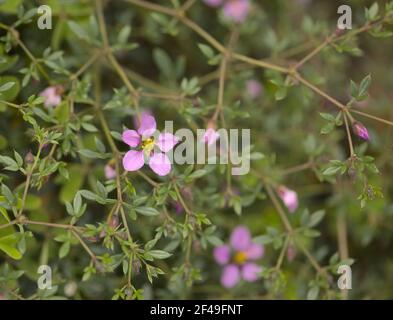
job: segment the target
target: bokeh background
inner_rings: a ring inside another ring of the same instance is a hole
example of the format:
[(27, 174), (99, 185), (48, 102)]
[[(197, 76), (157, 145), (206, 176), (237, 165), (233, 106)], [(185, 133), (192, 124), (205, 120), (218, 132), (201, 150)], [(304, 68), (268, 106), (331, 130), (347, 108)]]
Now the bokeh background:
[[(224, 111), (227, 128), (250, 128), (255, 159), (249, 175), (228, 178), (225, 166), (206, 166), (208, 174), (189, 182), (181, 180), (181, 192), (193, 212), (206, 214), (213, 226), (214, 237), (207, 241), (196, 235), (192, 242), (191, 275), (184, 271), (185, 259), (184, 241), (176, 227), (184, 223), (185, 213), (169, 195), (160, 204), (158, 192), (137, 174), (127, 174), (138, 196), (147, 198), (147, 203), (161, 213), (156, 217), (139, 216), (129, 221), (134, 240), (143, 245), (155, 237), (157, 228), (163, 227), (169, 233), (158, 241), (156, 248), (172, 252), (171, 258), (152, 262), (166, 273), (150, 283), (143, 268), (134, 265), (133, 284), (148, 299), (232, 298), (259, 299), (338, 299), (344, 297), (336, 285), (337, 277), (331, 257), (340, 253), (339, 235), (346, 232), (348, 257), (352, 259), (352, 288), (347, 296), (351, 299), (391, 299), (393, 277), (392, 126), (354, 114), (369, 130), (370, 141), (366, 142), (353, 135), (356, 154), (373, 156), (380, 173), (367, 175), (367, 182), (382, 189), (383, 197), (368, 201), (363, 209), (358, 198), (364, 187), (363, 181), (347, 174), (324, 177), (323, 172), (331, 160), (346, 160), (350, 155), (344, 126), (337, 127), (328, 134), (320, 133), (326, 122), (318, 113), (338, 114), (335, 106), (298, 83), (289, 87), (284, 98), (277, 100), (278, 86), (271, 81), (282, 75), (236, 60), (229, 60), (224, 95)], [(63, 85), (63, 99), (71, 95), (78, 96), (74, 103), (75, 114), (66, 121), (75, 124), (85, 115), (92, 115), (86, 121), (96, 126), (98, 130), (79, 129), (70, 134), (63, 131), (59, 149), (53, 157), (64, 162), (69, 173), (68, 181), (57, 171), (42, 180), (42, 186), (31, 188), (25, 210), (29, 219), (59, 223), (69, 223), (65, 202), (72, 202), (77, 191), (83, 189), (94, 190), (96, 180), (105, 181), (104, 167), (109, 160), (81, 158), (77, 151), (86, 148), (95, 149), (95, 136), (106, 144), (96, 111), (91, 105), (98, 90), (103, 105), (113, 104), (104, 112), (111, 130), (121, 133), (124, 127), (133, 128), (133, 102), (122, 80), (105, 58), (99, 59), (80, 74), (76, 87), (69, 85), (68, 76), (45, 62), (44, 50), (63, 51), (62, 62), (53, 61), (64, 69), (74, 73), (99, 50), (100, 32), (97, 23), (95, 1), (26, 1), (6, 1), (0, 7), (0, 23), (10, 26), (18, 20), (18, 6), (23, 3), (25, 11), (43, 4), (50, 5), (53, 13), (53, 30), (39, 30), (36, 26), (37, 17), (15, 26), (18, 36), (48, 72), (49, 78), (32, 79), (23, 86), (23, 77), (32, 64), (30, 58), (16, 41), (7, 52), (5, 37), (0, 43), (0, 85), (11, 80), (17, 83), (1, 100), (21, 105), (50, 85)], [(197, 44), (208, 44), (204, 39), (177, 20), (130, 2), (117, 0), (103, 2), (105, 18), (110, 43), (120, 45), (118, 35), (126, 25), (132, 28), (126, 44), (115, 51), (116, 58), (130, 80), (141, 93), (140, 107), (155, 114), (160, 129), (166, 120), (174, 120), (176, 127), (205, 128), (213, 115), (217, 101), (219, 65), (210, 65)], [(252, 8), (244, 22), (237, 24), (227, 20), (220, 8), (213, 8), (197, 0), (188, 11), (187, 16), (226, 47), (232, 32), (237, 34), (233, 50), (247, 56), (284, 66), (291, 66), (304, 57), (336, 30), (340, 1), (314, 0), (305, 1), (287, 0), (262, 1), (250, 0)], [(38, 298), (110, 299), (126, 281), (121, 266), (110, 272), (94, 274), (86, 281), (80, 281), (91, 259), (74, 239), (67, 256), (59, 258), (61, 230), (37, 226), (26, 226), (34, 235), (27, 238), (22, 259), (15, 260), (0, 251), (0, 270), (4, 270), (0, 283), (0, 293), (3, 298)], [(329, 45), (300, 69), (304, 77), (344, 104), (350, 100), (350, 79), (358, 83), (370, 73), (372, 78), (368, 99), (353, 106), (358, 110), (393, 121), (392, 37), (378, 38), (364, 32), (333, 45)], [(265, 247), (265, 253), (258, 263), (264, 268), (263, 278), (252, 283), (242, 282), (232, 289), (223, 288), (220, 282), (221, 267), (214, 261), (212, 252), (215, 245), (228, 241), (231, 232), (237, 225), (245, 225)], [(314, 228), (321, 233), (309, 237), (302, 235), (300, 241), (329, 274), (330, 283), (322, 280), (301, 250), (290, 241), (279, 270), (275, 268), (284, 244), (285, 230), (264, 186), (263, 179), (271, 181), (273, 186), (284, 185), (297, 192), (300, 207), (292, 214), (285, 212), (293, 226), (301, 228), (303, 212), (326, 211), (323, 220)], [(32, 140), (32, 129), (18, 110), (0, 102), (0, 153), (12, 157), (14, 149), (23, 157), (38, 148)], [(78, 225), (105, 223), (110, 206), (90, 202)], [(50, 292), (36, 291), (37, 266), (48, 263), (53, 269), (55, 289)], [(365, 24), (365, 8), (370, 8), (374, 1), (346, 1), (352, 7), (354, 31)], [(15, 194), (22, 195), (24, 174), (1, 170), (0, 178)], [(182, 79), (198, 78), (199, 92), (177, 99), (183, 92), (181, 85)], [(184, 174), (186, 167), (175, 165), (170, 178), (159, 178), (146, 168), (142, 171), (151, 178), (165, 184)], [(100, 242), (87, 243), (97, 255), (122, 256), (118, 244), (112, 252)], [(254, 98), (246, 88), (249, 80), (258, 81), (263, 91)], [(171, 9), (177, 1), (150, 1)], [(53, 128), (59, 123), (49, 123), (35, 114), (44, 128)], [(77, 34), (70, 25), (73, 20), (86, 34)], [(100, 75), (100, 85), (93, 84), (98, 68)], [(128, 149), (121, 141), (115, 142), (122, 152)], [(381, 14), (387, 1), (378, 1)], [(12, 271), (19, 275), (15, 281), (8, 274)], [(393, 25), (385, 24), (385, 29), (393, 31)], [(48, 157), (49, 149), (44, 151), (43, 157)], [(121, 92), (114, 96), (114, 87)], [(8, 33), (2, 29), (0, 38)], [(56, 114), (48, 114), (60, 121)]]

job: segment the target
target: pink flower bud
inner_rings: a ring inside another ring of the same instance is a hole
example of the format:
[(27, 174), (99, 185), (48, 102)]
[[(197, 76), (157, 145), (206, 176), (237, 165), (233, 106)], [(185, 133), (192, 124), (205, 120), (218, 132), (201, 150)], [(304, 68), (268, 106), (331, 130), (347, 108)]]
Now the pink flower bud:
[(259, 97), (262, 92), (262, 87), (260, 83), (258, 81), (254, 80), (249, 80), (246, 82), (246, 86), (247, 94), (253, 99), (255, 99)]
[(353, 123), (353, 130), (355, 134), (364, 140), (370, 140), (368, 131), (366, 127), (362, 124), (360, 122), (357, 122)]
[(107, 180), (114, 179), (116, 176), (116, 172), (115, 168), (113, 168), (112, 164), (108, 163), (110, 164), (105, 165), (104, 172), (105, 170), (105, 177)]
[(287, 258), (289, 262), (292, 262), (295, 258), (297, 254), (296, 248), (294, 246), (290, 245), (289, 244), (287, 251)]
[(298, 197), (296, 192), (287, 188), (284, 186), (280, 186), (277, 191), (280, 197), (290, 213), (294, 213), (296, 210), (298, 206)]
[(219, 137), (219, 136), (218, 132), (211, 128), (210, 128), (208, 129), (207, 129), (202, 139), (202, 141), (208, 145), (209, 146), (215, 143)]
[(52, 86), (47, 88), (43, 91), (40, 94), (41, 97), (44, 97), (44, 106), (47, 107), (54, 107), (60, 104), (61, 102), (61, 95), (64, 90), (63, 87), (59, 86)]
[(243, 22), (246, 18), (249, 12), (250, 7), (249, 0), (228, 0), (225, 4), (223, 10), (225, 16), (230, 19), (237, 23), (239, 23)]

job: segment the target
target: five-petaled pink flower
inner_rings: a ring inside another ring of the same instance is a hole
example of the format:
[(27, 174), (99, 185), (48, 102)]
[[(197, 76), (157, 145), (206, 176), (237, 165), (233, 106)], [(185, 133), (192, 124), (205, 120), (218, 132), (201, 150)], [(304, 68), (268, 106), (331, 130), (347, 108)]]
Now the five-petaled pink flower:
[(171, 163), (166, 153), (174, 148), (174, 146), (180, 141), (177, 137), (169, 133), (162, 133), (156, 138), (153, 136), (156, 131), (156, 122), (154, 117), (146, 113), (142, 113), (140, 121), (140, 125), (137, 131), (133, 130), (126, 130), (122, 136), (123, 141), (131, 147), (136, 149), (127, 152), (123, 159), (123, 166), (126, 171), (136, 171), (143, 167), (146, 158), (151, 169), (157, 174), (161, 176), (167, 175), (171, 170)]
[(298, 197), (296, 192), (284, 186), (279, 186), (277, 190), (280, 197), (290, 213), (294, 213), (298, 207)]
[(58, 86), (52, 86), (47, 88), (40, 93), (40, 96), (44, 98), (44, 106), (47, 107), (54, 107), (60, 104), (61, 102), (61, 94), (63, 90), (62, 87)]
[(370, 139), (369, 134), (367, 129), (362, 123), (358, 122), (354, 122), (353, 126), (353, 130), (355, 134), (361, 138), (361, 139), (369, 141), (368, 140)]
[(208, 5), (212, 7), (218, 7), (222, 5), (223, 5), (223, 12), (226, 17), (232, 20), (237, 23), (239, 23), (243, 22), (246, 18), (250, 10), (250, 5), (249, 0), (204, 0), (204, 2)]
[(249, 282), (253, 282), (257, 280), (262, 270), (263, 269), (253, 261), (260, 259), (264, 254), (264, 247), (259, 244), (253, 243), (248, 228), (244, 226), (237, 226), (233, 231), (230, 238), (230, 245), (222, 245), (215, 248), (213, 254), (216, 262), (224, 267), (221, 278), (221, 284), (227, 288), (232, 288), (242, 279)]

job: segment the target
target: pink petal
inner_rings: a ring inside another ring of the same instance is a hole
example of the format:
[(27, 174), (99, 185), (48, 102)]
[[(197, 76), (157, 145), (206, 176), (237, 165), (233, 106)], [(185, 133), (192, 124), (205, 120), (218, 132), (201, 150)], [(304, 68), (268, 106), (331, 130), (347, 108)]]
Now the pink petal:
[(216, 142), (219, 137), (220, 137), (218, 133), (213, 129), (212, 128), (208, 128), (205, 133), (202, 139), (202, 142), (208, 144), (206, 145), (211, 145)]
[(296, 248), (294, 246), (290, 245), (287, 250), (287, 258), (289, 262), (292, 262), (295, 258), (297, 254)]
[(47, 107), (53, 107), (59, 105), (61, 102), (61, 96), (58, 94), (57, 89), (56, 87), (49, 87), (40, 93), (40, 97), (41, 96), (45, 98), (44, 102), (44, 106)]
[(150, 110), (146, 110), (141, 112), (140, 117), (134, 117), (134, 128), (138, 128), (140, 127), (141, 119), (145, 117), (143, 116), (151, 116), (153, 115), (151, 111)]
[(240, 278), (240, 272), (239, 268), (236, 265), (233, 264), (226, 266), (223, 271), (221, 278), (221, 283), (224, 287), (228, 288), (232, 288), (233, 287), (239, 282)]
[(224, 6), (224, 15), (235, 22), (240, 23), (238, 22), (243, 22), (246, 18), (249, 12), (249, 1), (247, 0), (228, 0)]
[(161, 151), (166, 152), (170, 151), (179, 141), (179, 140), (177, 137), (170, 133), (161, 133), (159, 136), (157, 144)]
[(135, 171), (140, 169), (144, 164), (144, 160), (143, 151), (138, 151), (132, 150), (128, 152), (124, 155), (123, 162), (123, 166), (126, 171)]
[(248, 80), (246, 83), (246, 89), (249, 96), (253, 99), (255, 99), (260, 96), (260, 95), (262, 91), (262, 87), (260, 83), (258, 81), (254, 80)]
[(248, 249), (250, 247), (251, 243), (251, 236), (249, 231), (247, 227), (243, 226), (237, 226), (233, 231), (231, 235), (230, 240), (231, 245), (235, 250), (240, 251), (244, 251)]
[(145, 136), (149, 136), (153, 135), (156, 130), (156, 122), (154, 117), (146, 113), (142, 113), (141, 118), (141, 124), (138, 130), (138, 133), (141, 135)]
[(122, 137), (123, 142), (127, 144), (132, 147), (137, 147), (139, 144), (141, 140), (140, 135), (134, 130), (127, 130), (123, 132)]
[(161, 176), (164, 176), (168, 174), (171, 170), (171, 164), (169, 158), (163, 153), (154, 153), (150, 158), (149, 165), (152, 170), (157, 174)]
[(278, 193), (280, 197), (290, 213), (294, 213), (298, 207), (298, 197), (296, 192), (287, 188), (284, 186), (280, 186), (278, 189)]
[(264, 255), (264, 246), (259, 244), (252, 243), (249, 247), (249, 248), (245, 250), (245, 253), (247, 257), (247, 259), (252, 260), (256, 260), (260, 258)]
[(116, 176), (116, 171), (111, 165), (107, 164), (104, 169), (105, 173), (105, 178), (108, 179), (114, 179)]
[(262, 269), (261, 267), (253, 263), (246, 263), (242, 268), (242, 278), (247, 281), (251, 282), (256, 281), (259, 277), (260, 272), (261, 274)]
[(224, 265), (228, 263), (230, 259), (230, 247), (227, 245), (222, 245), (214, 248), (214, 253), (213, 251), (214, 258), (217, 263), (221, 265)]
[(355, 122), (353, 125), (353, 129), (356, 135), (363, 139), (364, 140), (370, 140), (370, 137), (367, 129), (364, 125), (359, 122)]

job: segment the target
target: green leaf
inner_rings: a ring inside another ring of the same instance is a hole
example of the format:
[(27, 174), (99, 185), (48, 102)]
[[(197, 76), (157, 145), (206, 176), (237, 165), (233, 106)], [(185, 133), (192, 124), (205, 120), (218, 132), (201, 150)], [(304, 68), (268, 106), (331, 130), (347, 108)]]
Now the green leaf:
[(322, 174), (327, 176), (336, 174), (341, 168), (342, 167), (330, 167), (326, 169), (322, 172)]
[(260, 235), (262, 236), (258, 236), (254, 238), (253, 237), (253, 242), (258, 243), (256, 244), (261, 244), (263, 245), (268, 244), (273, 242), (273, 238), (269, 235)]
[(323, 218), (325, 214), (325, 212), (324, 210), (320, 210), (315, 212), (311, 215), (310, 220), (308, 224), (308, 227), (312, 228), (313, 227), (320, 223), (320, 222)]
[(205, 56), (209, 59), (213, 58), (215, 54), (214, 50), (209, 46), (204, 44), (200, 44), (202, 43), (198, 44), (199, 49), (200, 49)]
[(379, 6), (377, 2), (375, 2), (368, 10), (366, 7), (366, 19), (369, 21), (373, 21), (379, 18), (378, 11), (379, 13)]
[(18, 164), (15, 160), (7, 156), (0, 156), (0, 163), (1, 163), (6, 167), (3, 169), (7, 170), (12, 171), (18, 171), (20, 166)]
[[(4, 89), (0, 91), (0, 99), (6, 101), (13, 101), (17, 96), (20, 90), (20, 84), (19, 79), (13, 76), (0, 76), (0, 87), (3, 87)], [(10, 83), (14, 83), (12, 85), (8, 84)]]
[(88, 41), (91, 40), (88, 38), (90, 38), (88, 34), (85, 29), (80, 26), (79, 24), (74, 21), (68, 21), (68, 27), (72, 30), (75, 35), (81, 39)]
[(15, 82), (8, 82), (0, 86), (0, 92), (6, 91), (12, 88), (15, 84)]
[(61, 123), (66, 123), (69, 121), (70, 115), (70, 110), (68, 102), (65, 100), (64, 100), (56, 107), (55, 112), (55, 116), (57, 120)]
[(350, 82), (350, 86), (351, 96), (355, 98), (358, 97), (359, 93), (358, 94), (359, 90), (357, 85), (352, 79)]
[(153, 257), (157, 259), (164, 259), (169, 258), (172, 254), (162, 250), (152, 250), (147, 253), (149, 254)]
[(200, 170), (196, 170), (187, 177), (193, 180), (204, 176), (207, 174), (207, 170), (202, 169), (198, 169)]
[(77, 152), (79, 153), (83, 156), (87, 158), (96, 159), (103, 159), (107, 158), (107, 156), (91, 150), (89, 149), (82, 149)]
[(117, 38), (119, 43), (123, 44), (127, 43), (129, 37), (131, 33), (131, 27), (129, 25), (125, 25), (120, 31)]
[(370, 74), (361, 81), (359, 88), (358, 97), (360, 97), (364, 96), (367, 92), (371, 84), (372, 79)]
[(286, 87), (280, 87), (275, 93), (275, 99), (278, 101), (282, 100), (286, 98), (288, 92)]
[(320, 113), (320, 116), (324, 119), (330, 122), (335, 122), (335, 117), (332, 115), (328, 113)]
[(4, 208), (0, 207), (0, 212), (4, 218), (5, 218), (7, 222), (10, 222), (10, 219), (7, 212)]
[(135, 208), (135, 211), (140, 214), (147, 216), (156, 216), (160, 214), (155, 208), (149, 207), (137, 207), (139, 208)]
[(22, 258), (22, 254), (20, 252), (16, 247), (18, 241), (15, 235), (16, 234), (13, 234), (0, 238), (0, 249), (13, 259), (18, 260)]
[(173, 69), (173, 65), (171, 60), (169, 56), (166, 52), (161, 49), (155, 49), (153, 52), (153, 57), (156, 64), (160, 70), (167, 79), (173, 79), (174, 74)]
[(1, 191), (3, 196), (7, 199), (9, 203), (13, 204), (15, 201), (16, 200), (13, 193), (11, 191), (7, 186), (3, 184), (1, 187)]
[(98, 130), (93, 124), (87, 123), (83, 123), (81, 124), (84, 129), (89, 132), (93, 133), (98, 132)]
[(66, 242), (64, 242), (61, 246), (58, 253), (59, 257), (59, 258), (63, 258), (68, 255), (68, 254), (70, 250), (70, 242), (68, 241)]
[(316, 300), (319, 294), (319, 287), (313, 286), (315, 287), (310, 288), (310, 289), (307, 294), (307, 300)]

